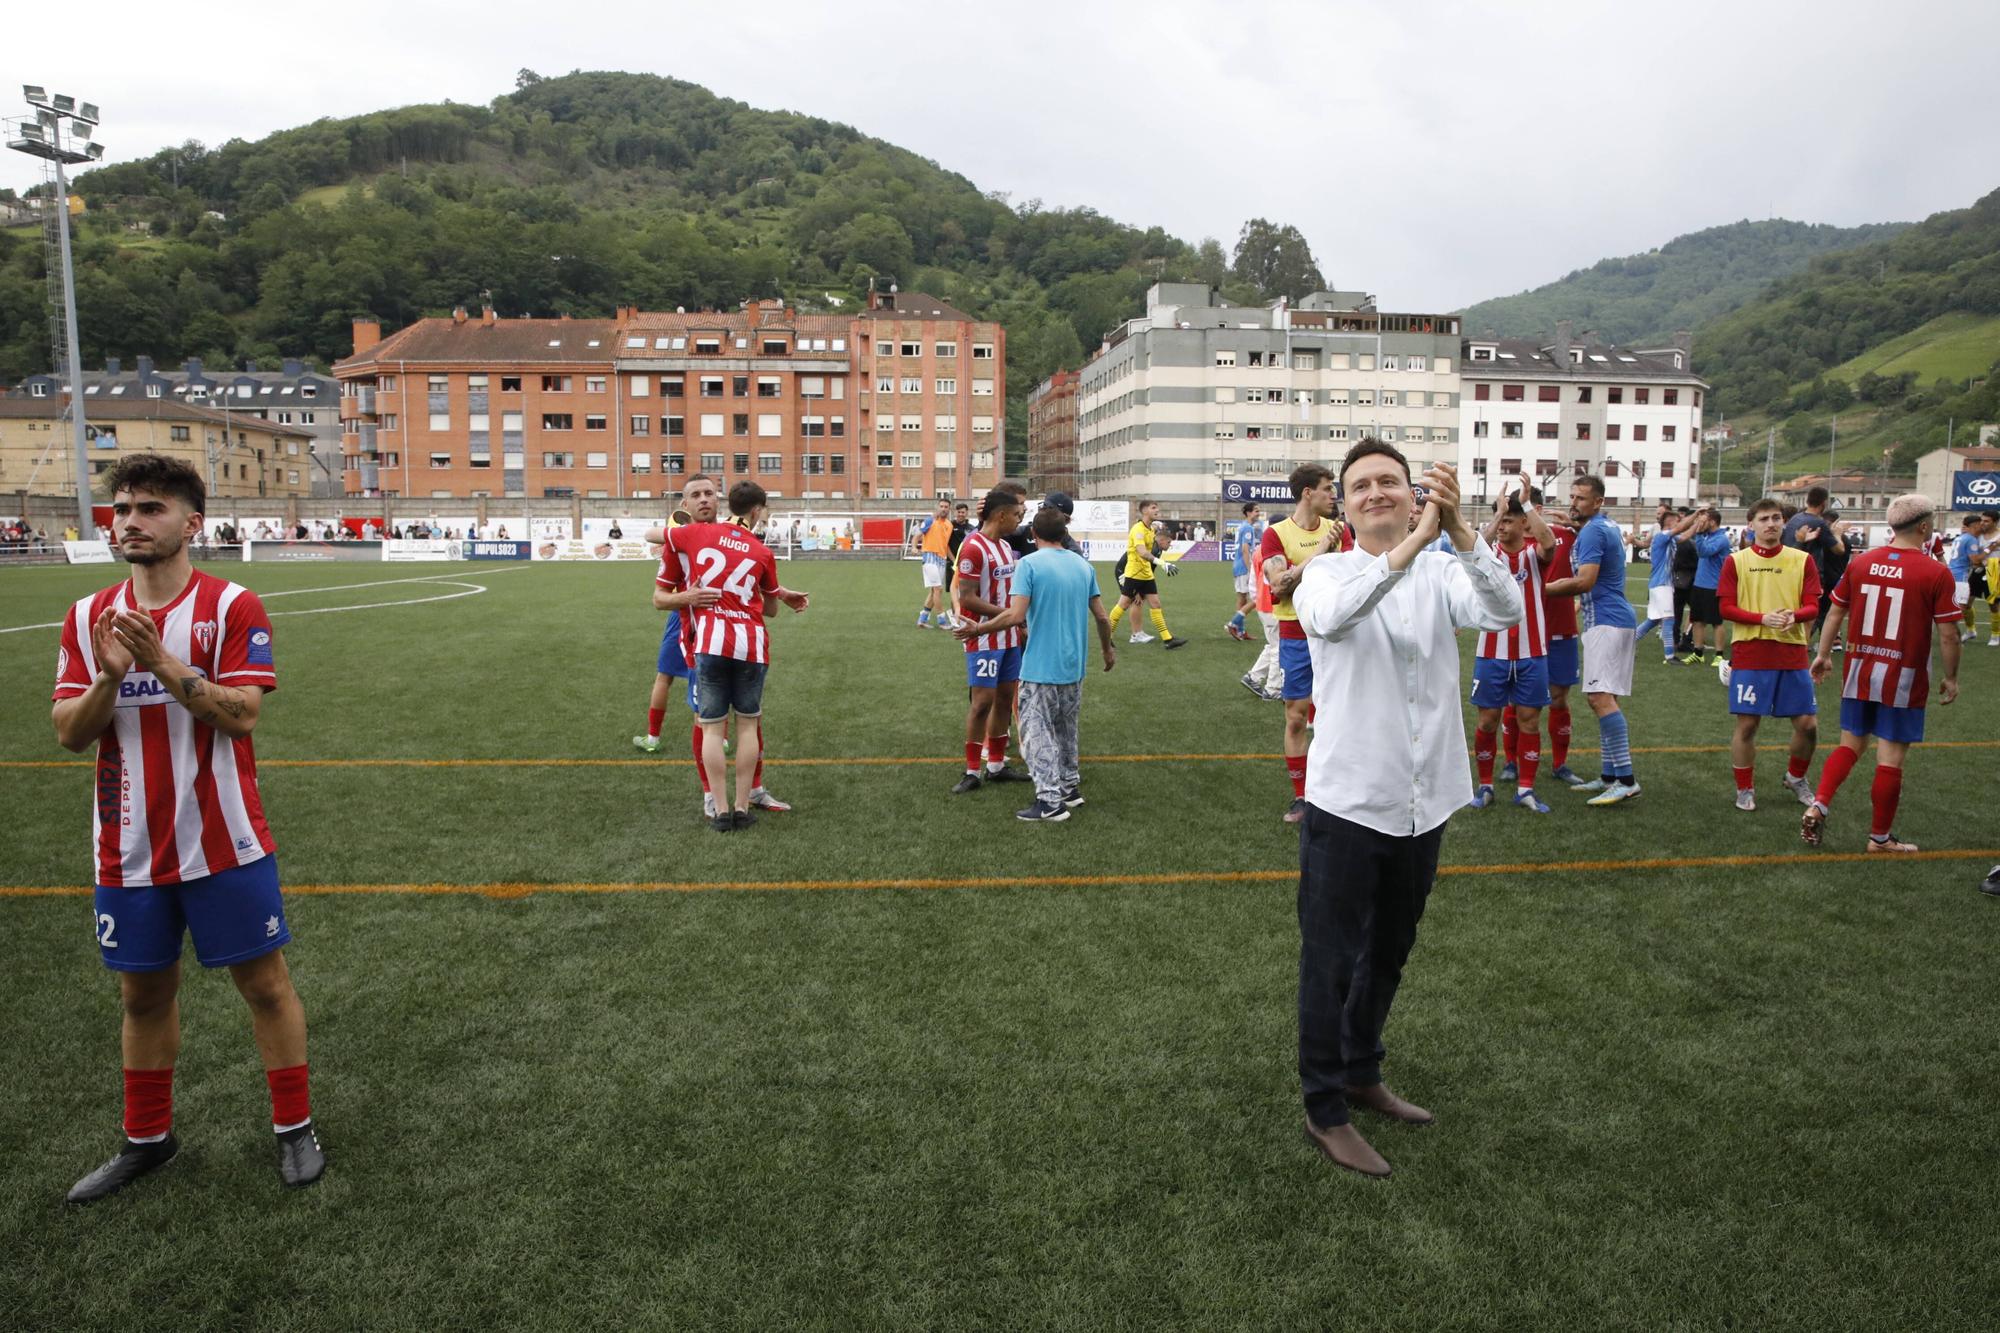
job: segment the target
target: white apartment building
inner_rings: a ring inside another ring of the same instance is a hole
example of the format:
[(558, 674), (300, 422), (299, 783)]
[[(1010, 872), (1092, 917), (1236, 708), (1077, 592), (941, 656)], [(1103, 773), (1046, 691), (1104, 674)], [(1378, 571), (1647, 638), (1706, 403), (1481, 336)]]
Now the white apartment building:
[(1552, 340), (1470, 337), (1463, 339), (1457, 459), (1465, 495), (1481, 501), (1497, 495), (1502, 478), (1525, 472), (1563, 501), (1568, 487), (1555, 479), (1593, 473), (1605, 479), (1608, 500), (1623, 505), (1662, 500), (1691, 504), (1699, 481), (1705, 384), (1691, 369), (1691, 338), (1681, 333), (1665, 348), (1632, 349), (1572, 339), (1570, 322), (1561, 321)]
[(1359, 292), (1316, 292), (1295, 306), (1246, 307), (1220, 301), (1206, 285), (1162, 283), (1149, 289), (1146, 313), (1117, 328), (1082, 369), (1077, 398), (1077, 462), (1084, 498), (1133, 501), (1157, 498), (1169, 514), (1211, 512), (1220, 477), (1281, 479), (1302, 461), (1337, 463), (1352, 442), (1370, 434), (1396, 444), (1418, 468), (1458, 454), (1460, 325), (1457, 315), (1379, 313), (1373, 296)]

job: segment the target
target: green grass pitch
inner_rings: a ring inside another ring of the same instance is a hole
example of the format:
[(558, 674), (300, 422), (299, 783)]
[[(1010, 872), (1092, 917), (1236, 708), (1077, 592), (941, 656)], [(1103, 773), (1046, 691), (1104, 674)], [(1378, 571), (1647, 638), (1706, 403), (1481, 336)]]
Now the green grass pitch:
[[(1290, 793), (1275, 757), (1085, 763), (1088, 806), (1064, 826), (1017, 824), (1018, 787), (954, 798), (964, 711), (962, 651), (944, 634), (914, 630), (915, 564), (785, 564), (814, 607), (776, 618), (768, 784), (799, 810), (723, 838), (701, 824), (678, 693), (661, 759), (635, 753), (658, 632), (645, 566), (214, 566), (273, 598), (277, 653), (282, 682), (256, 733), (264, 793), (289, 886), (961, 880), (977, 886), (728, 892), (296, 893), (290, 960), (310, 1017), (315, 1106), (332, 1166), (309, 1192), (279, 1187), (249, 1024), (225, 978), (188, 968), (177, 1111), (183, 1159), (109, 1205), (68, 1211), (62, 1192), (113, 1147), (118, 1122), (117, 1005), (76, 896), (0, 896), (0, 1323), (10, 1328), (1226, 1328), (1987, 1328), (2000, 1299), (1991, 1246), (2000, 1186), (1999, 902), (1973, 891), (1992, 859), (1803, 859), (1776, 751), (1760, 756), (1759, 813), (1732, 809), (1723, 692), (1713, 672), (1663, 667), (1647, 640), (1630, 709), (1643, 798), (1605, 811), (1545, 782), (1546, 819), (1506, 806), (1453, 818), (1440, 879), (1388, 1035), (1391, 1084), (1439, 1113), (1431, 1130), (1363, 1124), (1398, 1172), (1384, 1184), (1340, 1174), (1303, 1144), (1294, 1065), (1295, 841), (1279, 819)], [(1128, 648), (1085, 688), (1084, 755), (1275, 755), (1281, 716), (1236, 683), (1256, 649), (1226, 639), (1227, 571), (1207, 566), (1162, 588), (1185, 652)], [(88, 872), (89, 775), (54, 745), (47, 720), (54, 631), (0, 634), (0, 883), (80, 889)], [(1898, 831), (1930, 850), (1990, 848), (2000, 651), (1968, 645), (1961, 701), (1929, 716), (1934, 745), (1913, 752)], [(50, 621), (111, 570), (0, 572), (0, 628)], [(1869, 804), (1865, 763), (1835, 807), (1827, 852), (1859, 852)], [(1467, 873), (1472, 867), (1740, 856), (1735, 865)], [(597, 765), (291, 766), (278, 760), (611, 760)], [(1594, 765), (1595, 725), (1577, 700), (1578, 769)], [(466, 591), (476, 596), (322, 615), (321, 609)], [(781, 762), (934, 757), (921, 765)]]

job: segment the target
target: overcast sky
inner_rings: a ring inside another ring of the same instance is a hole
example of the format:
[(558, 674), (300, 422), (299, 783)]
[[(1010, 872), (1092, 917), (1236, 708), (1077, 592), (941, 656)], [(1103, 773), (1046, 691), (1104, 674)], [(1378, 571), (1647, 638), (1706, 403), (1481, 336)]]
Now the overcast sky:
[[(1088, 205), (1122, 221), (1232, 243), (1244, 218), (1257, 215), (1300, 226), (1332, 284), (1375, 292), (1387, 308), (1439, 311), (1533, 287), (1603, 257), (1643, 251), (1691, 230), (1748, 217), (1845, 224), (1912, 219), (1967, 204), (2000, 184), (1993, 97), (2000, 5), (1987, 0), (1906, 0), (1890, 9), (1851, 0), (1622, 5), (1454, 4), (1065, 3), (623, 4), (498, 0), (471, 7), (424, 0), (259, 7), (249, 22), (193, 21), (149, 5), (107, 0), (76, 11), (91, 40), (63, 42), (45, 10), (0, 51), (0, 89), (34, 81), (102, 104), (107, 161), (138, 157), (193, 137), (213, 145), (327, 117), (437, 100), (484, 103), (512, 88), (516, 70), (616, 69), (674, 75), (754, 105), (833, 118), (917, 152), (989, 189), (1055, 206)], [(23, 188), (38, 178), (33, 159), (0, 152), (0, 184)]]

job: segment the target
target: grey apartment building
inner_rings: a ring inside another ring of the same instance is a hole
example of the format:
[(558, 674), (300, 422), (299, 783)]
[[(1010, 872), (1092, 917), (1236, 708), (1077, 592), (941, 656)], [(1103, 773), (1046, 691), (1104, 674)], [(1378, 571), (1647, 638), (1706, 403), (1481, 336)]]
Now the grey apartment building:
[(1460, 324), (1458, 315), (1386, 313), (1364, 292), (1316, 292), (1294, 305), (1239, 306), (1220, 299), (1206, 285), (1161, 283), (1148, 290), (1146, 312), (1116, 328), (1082, 369), (1077, 401), (1077, 464), (1085, 498), (1161, 501), (1168, 511), (1206, 512), (1215, 503), (1218, 477), (1284, 478), (1301, 461), (1337, 461), (1352, 442), (1370, 434), (1396, 444), (1416, 467), (1457, 458)]
[[(207, 369), (199, 358), (190, 358), (179, 369), (159, 369), (150, 357), (140, 356), (130, 368), (118, 358), (108, 358), (103, 370), (83, 372), (85, 414), (88, 419), (91, 403), (168, 400), (295, 428), (285, 434), (282, 484), (307, 488), (316, 497), (342, 494), (341, 430), (338, 386), (332, 376), (309, 369), (301, 360), (285, 359), (279, 371)], [(67, 383), (50, 374), (26, 376), (13, 393), (29, 398), (59, 398), (68, 392)], [(309, 439), (292, 438), (301, 430)]]

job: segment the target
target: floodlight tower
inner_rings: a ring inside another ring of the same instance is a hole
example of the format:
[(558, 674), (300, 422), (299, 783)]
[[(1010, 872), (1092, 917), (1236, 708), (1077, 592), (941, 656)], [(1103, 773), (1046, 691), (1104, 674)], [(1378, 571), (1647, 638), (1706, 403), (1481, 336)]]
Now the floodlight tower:
[[(51, 202), (57, 213), (72, 430), (72, 446), (79, 518), (78, 537), (87, 540), (96, 534), (91, 505), (89, 465), (85, 452), (86, 428), (68, 212), (68, 186), (65, 167), (98, 161), (105, 149), (90, 138), (100, 119), (98, 106), (62, 94), (50, 95), (42, 86), (24, 84), (23, 93), (33, 112), (15, 126), (15, 137), (8, 138), (7, 147), (52, 163), (56, 184), (56, 198)], [(66, 144), (63, 122), (71, 123)]]

